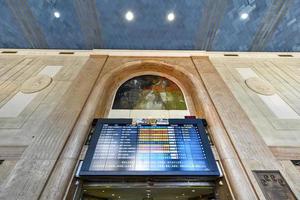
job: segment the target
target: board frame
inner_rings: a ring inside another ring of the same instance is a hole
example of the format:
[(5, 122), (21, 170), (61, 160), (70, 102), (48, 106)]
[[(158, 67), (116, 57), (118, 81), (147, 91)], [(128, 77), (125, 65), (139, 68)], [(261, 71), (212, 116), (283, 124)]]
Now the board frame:
[(199, 176), (210, 178), (218, 178), (220, 175), (219, 169), (213, 154), (203, 123), (202, 119), (169, 119), (169, 125), (179, 125), (192, 124), (197, 126), (205, 153), (207, 157), (206, 161), (208, 166), (210, 170), (208, 171), (90, 171), (89, 169), (93, 158), (94, 152), (104, 123), (105, 124), (118, 124), (123, 125), (132, 124), (132, 119), (112, 119), (104, 118), (106, 119), (99, 118), (101, 119), (97, 119), (97, 122), (94, 133), (91, 138), (91, 142), (90, 143), (85, 157), (82, 164), (79, 174), (80, 177), (101, 177), (106, 176), (104, 177), (111, 176), (115, 177), (118, 176), (143, 176), (167, 177), (178, 176), (201, 177)]

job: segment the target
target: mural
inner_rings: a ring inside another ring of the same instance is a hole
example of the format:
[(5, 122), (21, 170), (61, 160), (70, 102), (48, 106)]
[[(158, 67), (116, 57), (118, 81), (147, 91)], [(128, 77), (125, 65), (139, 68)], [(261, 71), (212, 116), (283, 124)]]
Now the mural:
[(187, 109), (183, 95), (179, 87), (173, 82), (163, 77), (151, 75), (143, 75), (131, 79), (127, 81), (118, 89), (113, 105), (112, 109), (132, 109), (155, 110), (187, 110)]

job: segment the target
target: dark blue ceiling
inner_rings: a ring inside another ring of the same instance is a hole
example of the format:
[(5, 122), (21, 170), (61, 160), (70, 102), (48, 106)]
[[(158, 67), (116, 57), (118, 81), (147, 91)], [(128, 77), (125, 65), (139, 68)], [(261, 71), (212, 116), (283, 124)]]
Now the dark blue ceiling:
[[(300, 0), (0, 0), (0, 48), (29, 48), (52, 49), (166, 49), (224, 51), (300, 51)], [(125, 20), (125, 13), (130, 10), (134, 15), (134, 19), (130, 21)], [(171, 22), (166, 20), (166, 15), (171, 12), (175, 13), (175, 20)], [(241, 19), (242, 12), (250, 15), (247, 19)], [(55, 18), (54, 11), (60, 12), (60, 18)]]

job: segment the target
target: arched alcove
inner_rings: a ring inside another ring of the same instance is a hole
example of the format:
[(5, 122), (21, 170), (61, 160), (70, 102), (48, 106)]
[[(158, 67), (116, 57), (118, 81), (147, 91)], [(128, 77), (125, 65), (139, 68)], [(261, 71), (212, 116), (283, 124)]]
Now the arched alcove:
[(179, 87), (183, 94), (190, 115), (194, 115), (200, 117), (204, 117), (204, 115), (202, 107), (202, 103), (199, 98), (195, 96), (201, 95), (197, 90), (196, 86), (201, 84), (194, 83), (194, 81), (198, 82), (199, 80), (191, 73), (184, 69), (184, 67), (170, 64), (162, 61), (152, 60), (138, 60), (129, 62), (116, 66), (112, 69), (107, 68), (104, 72), (99, 84), (103, 84), (102, 85), (101, 97), (95, 115), (96, 118), (103, 117), (108, 117), (111, 109), (113, 105), (114, 98), (116, 94), (119, 87), (124, 83), (132, 78), (144, 75), (150, 75), (163, 77), (173, 82)]
[[(94, 117), (98, 118), (107, 117), (112, 106), (113, 100), (117, 90), (124, 82), (134, 77), (142, 75), (156, 75), (165, 77), (177, 84), (183, 93), (191, 115), (194, 115), (199, 118), (205, 118), (209, 124), (208, 129), (211, 134), (213, 141), (220, 156), (222, 166), (226, 172), (236, 172), (226, 174), (229, 183), (233, 185), (233, 193), (242, 199), (246, 199), (254, 194), (249, 180), (242, 165), (225, 128), (211, 99), (206, 87), (203, 82), (203, 76), (207, 74), (208, 78), (219, 78), (215, 70), (211, 65), (206, 57), (200, 58), (198, 63), (201, 68), (197, 68), (193, 62), (180, 62), (180, 60), (166, 59), (162, 62), (159, 58), (152, 60), (142, 59), (136, 58), (137, 60), (121, 57), (123, 58), (114, 58), (108, 63), (96, 85), (94, 91), (96, 95), (91, 98), (92, 103), (94, 99), (98, 103)], [(215, 95), (219, 95), (218, 85), (211, 85), (216, 88), (209, 91)], [(85, 110), (93, 109), (92, 106)]]

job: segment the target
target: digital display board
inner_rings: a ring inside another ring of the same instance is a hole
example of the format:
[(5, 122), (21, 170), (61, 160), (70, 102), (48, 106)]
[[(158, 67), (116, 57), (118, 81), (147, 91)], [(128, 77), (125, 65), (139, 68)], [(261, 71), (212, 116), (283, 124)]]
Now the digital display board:
[(96, 130), (91, 141), (80, 175), (166, 175), (219, 175), (215, 161), (213, 157), (205, 131), (201, 120), (193, 119), (169, 120), (168, 124), (159, 125), (139, 124), (132, 124), (130, 120), (101, 119), (97, 121)]

